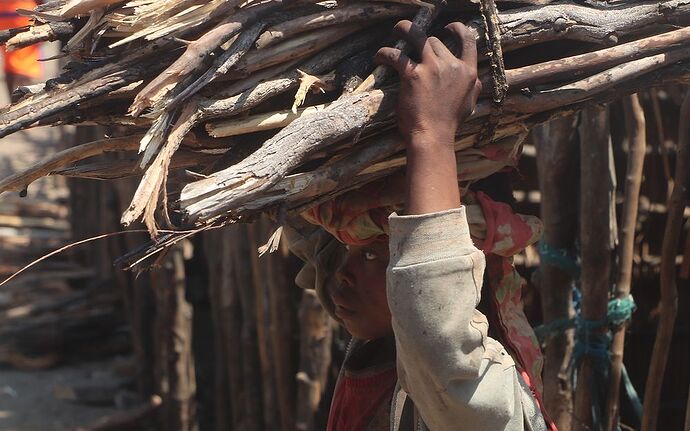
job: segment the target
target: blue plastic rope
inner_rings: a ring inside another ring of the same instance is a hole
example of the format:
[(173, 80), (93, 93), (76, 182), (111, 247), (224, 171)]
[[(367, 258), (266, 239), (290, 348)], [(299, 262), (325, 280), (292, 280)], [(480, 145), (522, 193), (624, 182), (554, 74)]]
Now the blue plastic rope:
[(623, 298), (610, 300), (608, 304), (607, 319), (609, 323), (614, 326), (621, 326), (631, 318), (632, 314), (637, 308), (632, 295), (628, 295)]
[[(603, 332), (595, 332), (599, 328), (620, 326), (630, 319), (636, 308), (633, 297), (629, 295), (620, 299), (616, 298), (609, 301), (606, 320), (590, 320), (581, 318), (581, 292), (574, 287), (573, 292), (573, 302), (577, 317), (560, 319), (533, 328), (540, 342), (553, 335), (575, 328), (575, 344), (570, 364), (571, 371), (574, 385), (579, 362), (586, 356), (592, 360), (593, 368), (592, 407), (593, 429), (599, 430), (604, 421), (603, 402), (606, 398), (608, 388), (607, 384), (611, 360), (610, 356), (611, 334), (610, 330)], [(623, 365), (621, 377), (623, 381), (626, 393), (638, 418), (642, 416), (642, 403)]]
[(576, 253), (571, 250), (554, 247), (548, 244), (544, 241), (540, 241), (538, 249), (539, 253), (542, 262), (544, 263), (558, 268), (565, 272), (575, 279), (579, 279), (580, 275), (580, 269), (579, 260)]

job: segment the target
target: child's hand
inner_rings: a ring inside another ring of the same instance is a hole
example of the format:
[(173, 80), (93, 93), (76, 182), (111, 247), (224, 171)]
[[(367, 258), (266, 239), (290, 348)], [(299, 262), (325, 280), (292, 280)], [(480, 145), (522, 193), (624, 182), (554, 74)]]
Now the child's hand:
[[(408, 143), (425, 142), (427, 146), (432, 142), (452, 145), (457, 128), (473, 111), (482, 86), (477, 77), (477, 55), (474, 35), (467, 27), (460, 23), (452, 23), (446, 27), (456, 39), (461, 52), (458, 58), (436, 37), (428, 37), (408, 20), (402, 20), (394, 28), (395, 35), (408, 42), (412, 57), (420, 61), (415, 61), (397, 49), (386, 47), (379, 49), (374, 61), (394, 68), (400, 76), (401, 88), (398, 103), (398, 124), (401, 132)], [(424, 139), (416, 139), (421, 135)]]

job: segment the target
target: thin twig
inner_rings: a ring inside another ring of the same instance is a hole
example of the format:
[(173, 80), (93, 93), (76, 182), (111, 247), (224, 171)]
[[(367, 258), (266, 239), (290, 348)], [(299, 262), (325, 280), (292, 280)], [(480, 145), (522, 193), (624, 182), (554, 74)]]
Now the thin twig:
[(657, 424), (661, 393), (667, 361), (671, 344), (678, 306), (678, 295), (676, 283), (676, 257), (684, 221), (683, 215), (687, 200), (690, 136), (690, 91), (688, 91), (682, 104), (679, 123), (679, 133), (674, 186), (669, 203), (662, 247), (662, 258), (660, 272), (660, 287), (661, 291), (659, 321), (649, 370), (645, 387), (644, 402), (644, 408), (641, 431), (653, 431), (657, 429)]
[[(74, 247), (98, 240), (130, 233), (148, 233), (148, 230), (144, 229), (134, 229), (136, 230), (131, 230), (107, 233), (91, 237), (68, 244), (41, 257), (33, 261), (19, 270), (17, 271), (0, 283), (0, 288), (30, 268), (47, 259)], [(159, 232), (174, 233), (186, 233), (190, 232), (195, 233), (199, 231), (199, 229), (192, 231), (161, 231)]]
[[(624, 299), (630, 294), (632, 279), (632, 271), (635, 233), (646, 146), (646, 129), (644, 112), (636, 93), (623, 100), (628, 138), (628, 150), (627, 169), (624, 190), (624, 199), (620, 230), (620, 240), (618, 250), (619, 261), (618, 274), (615, 289), (615, 298)], [(607, 403), (607, 430), (615, 431), (618, 425), (619, 397), (619, 392), (624, 350), (625, 330), (627, 325), (623, 324), (614, 330), (611, 348), (611, 368), (609, 380), (609, 395)]]

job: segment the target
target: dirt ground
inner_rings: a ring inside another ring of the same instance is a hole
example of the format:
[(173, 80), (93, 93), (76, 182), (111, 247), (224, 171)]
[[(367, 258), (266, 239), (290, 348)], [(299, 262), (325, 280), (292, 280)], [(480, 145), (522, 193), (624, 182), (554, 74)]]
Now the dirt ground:
[(86, 406), (57, 398), (53, 392), (55, 388), (62, 384), (89, 379), (97, 379), (110, 364), (106, 362), (62, 366), (54, 369), (34, 371), (26, 371), (7, 369), (0, 369), (0, 431), (61, 431), (74, 430), (80, 426), (85, 426), (93, 423), (102, 417), (113, 413), (117, 410), (113, 407)]
[[(83, 405), (60, 399), (53, 394), (55, 387), (69, 382), (100, 378), (110, 363), (95, 363), (63, 365), (53, 369), (36, 371), (25, 371), (6, 368), (0, 368), (0, 431), (54, 431), (71, 430), (94, 423), (99, 418), (117, 411), (114, 407), (103, 407)], [(61, 140), (68, 136), (58, 129), (41, 128), (33, 131), (18, 133), (0, 140), (0, 177), (5, 177), (56, 151), (62, 146)], [(64, 201), (69, 195), (63, 179), (50, 177), (39, 181), (28, 189), (30, 196), (49, 200)], [(4, 77), (0, 75), (0, 105), (5, 105), (8, 100), (4, 82)], [(48, 65), (46, 73), (52, 76), (55, 72), (55, 66)], [(46, 48), (44, 54), (49, 54), (52, 49)]]

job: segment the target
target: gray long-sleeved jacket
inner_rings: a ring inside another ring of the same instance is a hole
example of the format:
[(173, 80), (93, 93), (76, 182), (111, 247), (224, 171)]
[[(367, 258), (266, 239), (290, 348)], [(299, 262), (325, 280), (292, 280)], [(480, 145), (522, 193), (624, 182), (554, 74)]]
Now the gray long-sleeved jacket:
[[(390, 215), (390, 261), (387, 274), (387, 292), (396, 344), (398, 383), (390, 410), (391, 430), (460, 430), (465, 431), (546, 430), (545, 422), (531, 392), (516, 371), (514, 361), (500, 343), (487, 335), (489, 321), (476, 308), (480, 299), (485, 263), (483, 252), (473, 246), (464, 208), (423, 215), (401, 216)], [(308, 264), (297, 279), (302, 287), (315, 286), (323, 305), (332, 313), (332, 306), (325, 287), (334, 280), (324, 268), (326, 261), (333, 262), (334, 244), (319, 234), (316, 241), (294, 241), (296, 235), (288, 234), (292, 250)]]
[(454, 210), (422, 215), (390, 217), (390, 260), (387, 276), (387, 292), (396, 342), (398, 378), (400, 386), (409, 396), (424, 423), (430, 430), (506, 430), (545, 429), (544, 421), (531, 393), (517, 373), (513, 360), (500, 343), (487, 335), (489, 321), (475, 308), (480, 300), (485, 262), (483, 253), (474, 246), (470, 237), (464, 207)]

